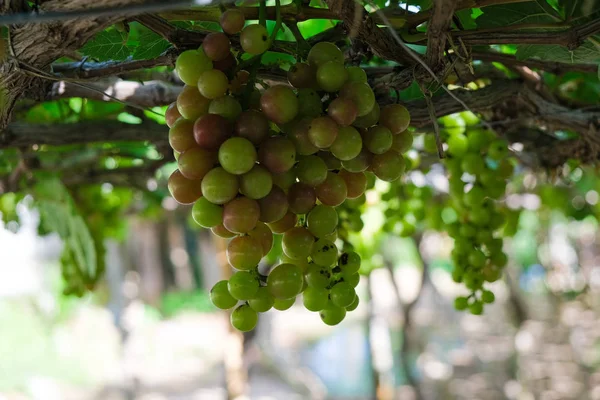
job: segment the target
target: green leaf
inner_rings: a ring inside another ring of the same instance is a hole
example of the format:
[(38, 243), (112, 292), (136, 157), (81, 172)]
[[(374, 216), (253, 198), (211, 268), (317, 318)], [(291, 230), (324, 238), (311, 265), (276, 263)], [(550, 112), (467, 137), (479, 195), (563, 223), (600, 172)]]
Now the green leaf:
[(580, 20), (589, 18), (596, 14), (600, 14), (600, 0), (563, 0), (559, 1), (559, 5), (564, 8), (564, 12), (567, 18), (574, 18)]
[(94, 58), (103, 61), (113, 60), (118, 61), (124, 60), (131, 55), (131, 48), (126, 45), (127, 36), (116, 30), (113, 29), (100, 32), (84, 46), (81, 50), (83, 54)]
[(72, 252), (75, 260), (79, 268), (83, 273), (82, 275), (90, 279), (96, 276), (97, 262), (95, 245), (87, 225), (80, 215), (76, 215), (69, 219), (69, 227), (70, 231), (67, 240), (68, 246)]
[(551, 61), (569, 63), (596, 63), (600, 62), (600, 50), (589, 41), (572, 51), (565, 47), (558, 45), (518, 45), (516, 56), (518, 60), (525, 60), (530, 58), (534, 58), (546, 61)]
[(139, 44), (136, 48), (134, 52), (132, 57), (135, 59), (151, 59), (155, 58), (159, 56), (171, 46), (169, 42), (157, 34), (151, 31), (147, 31), (140, 36), (139, 40)]
[(462, 9), (464, 10), (459, 10), (455, 12), (456, 15), (459, 19), (464, 29), (469, 30), (475, 29), (477, 26), (476, 22), (475, 24), (475, 19), (472, 13), (472, 9)]
[(528, 24), (533, 23), (540, 24), (557, 22), (557, 20), (548, 14), (538, 3), (528, 2), (523, 3), (516, 3), (491, 6), (482, 8), (483, 14), (476, 19), (477, 28), (490, 28), (503, 27), (514, 24)]

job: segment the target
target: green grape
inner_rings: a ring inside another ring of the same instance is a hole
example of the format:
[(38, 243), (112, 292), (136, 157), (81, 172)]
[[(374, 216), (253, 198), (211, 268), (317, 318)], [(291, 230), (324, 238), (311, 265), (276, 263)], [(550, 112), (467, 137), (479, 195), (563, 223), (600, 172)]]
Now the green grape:
[(289, 264), (281, 264), (275, 267), (270, 273), (267, 278), (267, 286), (271, 294), (277, 299), (288, 299), (297, 296), (302, 290), (304, 282), (302, 271), (299, 266), (287, 263)]
[(274, 308), (280, 311), (284, 311), (292, 307), (295, 302), (296, 299), (297, 298), (293, 297), (289, 299), (279, 299), (275, 298), (273, 308)]
[(465, 172), (473, 175), (477, 175), (481, 173), (485, 168), (485, 164), (483, 159), (480, 154), (472, 153), (468, 153), (462, 158), (461, 165), (461, 169)]
[(256, 311), (251, 308), (248, 304), (243, 304), (238, 307), (231, 313), (230, 320), (232, 326), (236, 329), (240, 331), (245, 332), (249, 331), (255, 328), (258, 321), (258, 315)]
[(296, 171), (293, 169), (292, 169), (280, 174), (272, 174), (272, 178), (273, 184), (285, 191), (287, 191), (296, 181)]
[(454, 282), (458, 283), (462, 282), (463, 278), (464, 271), (460, 269), (457, 268), (452, 271), (452, 278)]
[(196, 223), (205, 228), (212, 228), (222, 223), (223, 213), (223, 208), (220, 206), (212, 203), (204, 197), (200, 197), (194, 204), (192, 208), (192, 217)]
[(273, 233), (282, 234), (293, 228), (297, 222), (297, 215), (291, 212), (287, 212), (281, 219), (276, 221), (272, 223), (267, 224)]
[(226, 140), (219, 148), (218, 159), (223, 169), (232, 174), (237, 175), (247, 174), (254, 166), (257, 159), (257, 154), (253, 144), (249, 140), (239, 137), (234, 137)]
[(360, 281), (360, 274), (358, 273), (354, 273), (352, 274), (342, 274), (344, 281), (354, 288), (356, 288), (358, 285)]
[(342, 52), (335, 44), (328, 42), (318, 42), (311, 48), (307, 57), (308, 63), (313, 67), (317, 68), (326, 63), (330, 61), (334, 61), (340, 63), (344, 63), (344, 57)]
[(356, 295), (354, 300), (349, 306), (345, 307), (346, 311), (349, 312), (354, 311), (358, 306), (360, 301), (358, 295), (357, 297)]
[(484, 190), (477, 186), (473, 186), (471, 190), (463, 195), (463, 201), (467, 206), (474, 207), (481, 206), (484, 202), (486, 196)]
[(256, 296), (248, 301), (249, 305), (254, 311), (259, 312), (266, 312), (270, 310), (273, 306), (275, 301), (274, 297), (270, 293), (268, 287), (259, 287)]
[(249, 300), (253, 298), (256, 294), (258, 290), (259, 286), (259, 282), (253, 274), (247, 271), (236, 271), (230, 278), (228, 282), (228, 289), (231, 295), (235, 298), (239, 300)]
[(232, 130), (230, 122), (222, 116), (214, 114), (208, 114), (197, 119), (193, 126), (193, 136), (198, 146), (206, 150), (217, 151), (222, 144), (231, 136)]
[(386, 152), (391, 149), (393, 141), (393, 135), (389, 129), (380, 125), (372, 127), (363, 135), (363, 143), (365, 147), (369, 151), (374, 154), (382, 154)]
[(311, 253), (311, 258), (315, 264), (327, 267), (331, 266), (336, 263), (338, 250), (335, 244), (328, 240), (322, 238), (317, 240), (314, 244), (313, 249)]
[(224, 34), (220, 32), (212, 32), (205, 37), (202, 44), (202, 48), (207, 56), (213, 61), (221, 61), (227, 58), (230, 54), (230, 50), (231, 44), (228, 37)]
[(242, 108), (240, 103), (232, 96), (222, 96), (211, 101), (209, 107), (208, 112), (211, 114), (215, 114), (219, 115), (234, 123), (242, 112)]
[(335, 209), (332, 207), (324, 205), (316, 205), (309, 213), (307, 216), (307, 228), (314, 236), (320, 238), (330, 234), (334, 231), (338, 224), (338, 215)]
[(488, 145), (494, 138), (494, 134), (488, 130), (482, 129), (472, 129), (468, 131), (469, 151), (476, 153), (482, 152), (486, 149)]
[(366, 171), (369, 167), (371, 163), (373, 158), (373, 154), (363, 148), (357, 156), (349, 160), (342, 161), (342, 165), (345, 170), (356, 173)]
[(346, 81), (348, 77), (347, 72), (342, 62), (329, 61), (319, 66), (316, 73), (316, 78), (318, 86), (325, 92), (335, 92), (339, 91)]
[(206, 98), (211, 99), (215, 99), (225, 95), (229, 86), (229, 81), (226, 75), (221, 71), (214, 69), (206, 70), (201, 74), (197, 83), (200, 94)]
[(330, 302), (325, 309), (320, 311), (320, 316), (323, 322), (328, 325), (333, 326), (339, 324), (345, 317), (346, 313), (346, 309), (341, 307), (336, 306)]
[(181, 53), (176, 60), (175, 70), (182, 81), (187, 85), (196, 86), (199, 77), (201, 73), (212, 68), (212, 60), (206, 55), (202, 49), (198, 50), (188, 50)]
[(168, 127), (171, 128), (178, 119), (182, 116), (178, 110), (177, 107), (177, 103), (176, 101), (170, 104), (165, 112), (165, 120)]
[(367, 83), (367, 76), (365, 71), (361, 68), (357, 66), (350, 66), (346, 68), (346, 69), (348, 76), (348, 81), (353, 82), (358, 82)]
[(269, 227), (264, 223), (259, 221), (254, 229), (248, 233), (248, 235), (258, 241), (261, 245), (263, 256), (266, 256), (271, 250), (273, 243), (273, 234)]
[(407, 109), (403, 106), (399, 104), (392, 104), (382, 107), (379, 118), (379, 125), (385, 126), (387, 128), (395, 135), (400, 133), (406, 130), (410, 123), (410, 115)]
[(491, 158), (495, 160), (500, 160), (508, 155), (508, 142), (501, 139), (497, 139), (490, 143), (487, 155)]
[(202, 196), (201, 181), (197, 180), (191, 180), (186, 178), (177, 170), (170, 175), (168, 182), (168, 189), (172, 197), (180, 204), (192, 204)]
[(481, 315), (483, 312), (483, 303), (479, 301), (474, 301), (474, 302), (470, 304), (468, 308), (469, 308), (470, 313), (474, 315)]
[(258, 222), (260, 214), (260, 209), (259, 204), (255, 200), (242, 196), (243, 197), (238, 197), (225, 204), (223, 211), (223, 225), (230, 231), (236, 233), (245, 233), (249, 232), (255, 228)]
[(327, 166), (323, 160), (317, 156), (311, 155), (300, 158), (295, 167), (295, 172), (299, 182), (312, 186), (320, 185), (326, 179), (328, 171)]
[(368, 115), (373, 108), (375, 103), (375, 96), (368, 84), (360, 82), (348, 82), (340, 89), (340, 97), (347, 98), (353, 101), (357, 107), (357, 114), (359, 117)]
[(492, 264), (496, 266), (501, 268), (505, 266), (506, 265), (508, 261), (508, 257), (505, 253), (500, 251), (501, 252), (496, 252), (491, 255), (491, 260)]
[(330, 282), (331, 274), (330, 269), (326, 267), (321, 266), (314, 264), (310, 264), (305, 274), (305, 278), (307, 283), (309, 287), (324, 289), (328, 287)]
[(341, 270), (344, 275), (350, 275), (358, 272), (360, 268), (361, 260), (360, 256), (354, 251), (345, 252), (340, 256), (338, 264)]
[(480, 250), (476, 249), (472, 249), (468, 256), (468, 261), (470, 265), (476, 268), (482, 267), (484, 265), (486, 261), (486, 257), (484, 253)]
[(501, 178), (506, 179), (510, 178), (512, 175), (514, 171), (514, 165), (507, 159), (503, 159), (499, 164), (498, 170), (498, 174)]
[(294, 227), (284, 233), (282, 239), (282, 245), (284, 253), (289, 257), (293, 259), (300, 259), (308, 257), (311, 254), (315, 240), (314, 236), (305, 227)]
[(475, 236), (477, 231), (476, 227), (470, 224), (461, 224), (459, 228), (459, 234), (464, 237), (467, 238), (471, 238)]
[(256, 267), (259, 263), (263, 255), (263, 249), (260, 242), (250, 236), (239, 236), (232, 239), (229, 243), (226, 250), (226, 256), (229, 263), (232, 267), (238, 270), (250, 270)]
[(168, 140), (170, 145), (174, 150), (179, 152), (183, 152), (197, 145), (194, 139), (193, 129), (194, 123), (190, 121), (183, 118), (179, 118), (175, 123), (171, 129), (170, 127)]
[(229, 231), (221, 224), (211, 228), (211, 230), (216, 236), (227, 239), (232, 238), (236, 236), (236, 234)]
[(452, 115), (447, 115), (443, 117), (439, 118), (439, 121), (442, 125), (446, 134), (450, 135), (459, 135), (465, 133), (465, 123), (461, 116), (457, 114), (450, 114)]
[(500, 278), (501, 274), (501, 270), (497, 267), (492, 265), (487, 265), (483, 268), (482, 273), (482, 275), (485, 281), (490, 283), (496, 281)]
[(235, 306), (238, 301), (230, 295), (228, 288), (228, 284), (227, 280), (221, 280), (214, 285), (210, 291), (210, 297), (211, 301), (217, 308), (222, 309), (229, 309)]
[(240, 176), (239, 182), (240, 186), (240, 192), (249, 198), (257, 200), (267, 196), (271, 191), (273, 184), (272, 175), (267, 169), (259, 165), (254, 165), (250, 171)]
[(437, 141), (434, 135), (430, 134), (424, 136), (423, 147), (423, 148), (427, 153), (431, 153), (432, 154), (437, 153)]
[(485, 303), (492, 303), (495, 301), (495, 297), (494, 293), (488, 290), (483, 290), (481, 294), (481, 300)]
[(377, 102), (375, 102), (372, 109), (366, 115), (362, 116), (357, 116), (353, 124), (356, 128), (362, 128), (366, 129), (374, 125), (379, 121), (380, 113), (380, 107)]
[(387, 151), (386, 153), (374, 155), (371, 162), (371, 168), (373, 173), (380, 179), (387, 182), (391, 182), (397, 180), (404, 172), (406, 168), (406, 163), (402, 155), (399, 154), (392, 151)]
[(331, 102), (328, 107), (327, 112), (330, 117), (340, 126), (348, 126), (352, 124), (355, 120), (357, 116), (358, 111), (356, 106), (352, 100), (346, 98), (338, 97)]
[(308, 129), (308, 137), (310, 142), (317, 148), (329, 148), (338, 136), (338, 126), (332, 118), (325, 116), (322, 117), (318, 117), (312, 120)]
[(464, 111), (459, 113), (460, 116), (466, 124), (467, 126), (471, 126), (479, 124), (479, 119), (473, 112), (469, 111)]
[(208, 113), (210, 100), (201, 95), (195, 83), (194, 86), (185, 86), (177, 98), (177, 108), (182, 117), (193, 122), (198, 118)]
[(316, 72), (315, 68), (306, 63), (298, 62), (291, 67), (287, 74), (288, 82), (293, 86), (298, 89), (303, 88), (313, 88), (316, 84)]
[(313, 118), (321, 115), (323, 106), (322, 107), (321, 96), (313, 89), (304, 88), (306, 89), (299, 89), (297, 97), (299, 105), (298, 116), (303, 117), (309, 117)]
[(412, 146), (413, 142), (413, 137), (412, 133), (407, 130), (393, 136), (392, 144), (391, 149), (397, 153), (402, 154), (409, 150)]
[(285, 130), (287, 137), (291, 140), (295, 147), (298, 155), (311, 155), (317, 152), (319, 149), (311, 143), (308, 136), (308, 132), (312, 118), (302, 118), (302, 119), (294, 121), (287, 125)]
[(345, 170), (341, 170), (338, 175), (344, 179), (347, 189), (347, 199), (354, 199), (359, 197), (363, 195), (366, 190), (367, 184), (367, 178), (364, 172), (354, 173)]
[(247, 139), (255, 145), (259, 145), (269, 137), (269, 122), (263, 113), (255, 110), (246, 110), (240, 114), (236, 122), (234, 131), (236, 136), (242, 137)]
[(315, 188), (316, 194), (318, 199), (322, 204), (335, 207), (343, 203), (347, 196), (347, 188), (344, 179), (337, 174), (329, 171), (326, 180)]
[(225, 11), (221, 16), (219, 21), (221, 27), (226, 34), (233, 35), (239, 33), (243, 29), (245, 22), (245, 17), (243, 13), (239, 10), (234, 8), (230, 8)]
[(322, 159), (326, 164), (329, 171), (333, 171), (338, 170), (342, 167), (341, 161), (334, 156), (331, 152), (324, 150), (320, 151), (316, 154), (316, 155)]
[(447, 141), (448, 147), (448, 152), (453, 156), (458, 158), (462, 157), (467, 153), (469, 145), (468, 139), (465, 135), (461, 134), (454, 134), (449, 137)]
[(332, 287), (330, 291), (330, 297), (333, 304), (339, 307), (346, 307), (350, 305), (354, 300), (356, 296), (355, 290), (349, 283), (345, 282), (339, 282)]
[(284, 124), (293, 120), (298, 115), (299, 104), (295, 93), (289, 87), (281, 85), (275, 85), (277, 86), (272, 86), (263, 93), (260, 100), (262, 110), (268, 119), (277, 124)]
[(293, 184), (290, 188), (288, 192), (288, 196), (289, 210), (296, 214), (306, 214), (315, 206), (316, 202), (316, 196), (315, 189), (312, 187), (303, 183), (298, 182)]
[(216, 154), (198, 147), (192, 147), (180, 154), (177, 160), (179, 170), (186, 178), (194, 180), (200, 180), (214, 167), (217, 162)]
[(465, 310), (469, 307), (468, 298), (463, 296), (459, 296), (461, 297), (457, 297), (454, 302), (454, 307), (455, 309), (460, 311)]
[(361, 152), (363, 145), (363, 139), (358, 131), (354, 128), (350, 126), (343, 127), (339, 127), (337, 137), (331, 145), (329, 150), (338, 160), (347, 161), (356, 158)]
[(303, 303), (305, 308), (310, 311), (317, 312), (322, 310), (328, 305), (329, 299), (329, 291), (324, 288), (319, 288), (308, 286), (303, 293)]
[(224, 204), (235, 198), (238, 193), (239, 187), (238, 181), (236, 176), (229, 173), (220, 167), (216, 167), (207, 173), (201, 183), (201, 191), (203, 196), (212, 203), (217, 204)]
[(271, 44), (271, 40), (265, 27), (259, 24), (252, 24), (244, 27), (240, 35), (240, 44), (243, 50), (248, 53), (254, 55), (258, 55), (267, 51)]
[(260, 144), (258, 155), (260, 163), (266, 167), (272, 174), (281, 174), (291, 169), (294, 165), (296, 161), (296, 150), (293, 143), (289, 139), (282, 137), (272, 137), (264, 141), (261, 145)]

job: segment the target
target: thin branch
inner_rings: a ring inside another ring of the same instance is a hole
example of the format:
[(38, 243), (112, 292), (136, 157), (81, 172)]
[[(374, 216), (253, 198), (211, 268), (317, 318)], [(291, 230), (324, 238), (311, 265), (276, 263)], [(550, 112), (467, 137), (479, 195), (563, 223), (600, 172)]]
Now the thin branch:
[(433, 70), (437, 70), (443, 59), (447, 38), (447, 33), (450, 27), (455, 8), (457, 4), (455, 0), (439, 0), (433, 2), (433, 8), (431, 17), (429, 21), (427, 32), (427, 41), (426, 60), (428, 64)]
[[(142, 82), (126, 81), (115, 78), (110, 78), (99, 81), (87, 83), (98, 91), (92, 91), (80, 86), (67, 82), (61, 81), (54, 84), (48, 99), (53, 99), (77, 97), (85, 98), (102, 101), (111, 101), (115, 98), (128, 104), (134, 104), (139, 107), (148, 108), (168, 104), (176, 101), (177, 97), (182, 90), (182, 86), (171, 85), (158, 81)], [(111, 98), (101, 93), (103, 92), (111, 96)]]
[[(528, 2), (531, 0), (462, 0), (457, 3), (456, 10), (460, 10), (470, 8), (481, 8), (486, 6), (495, 5), (517, 3)], [(407, 26), (412, 28), (430, 19), (432, 14), (432, 10), (429, 10), (421, 12), (412, 15), (407, 18)]]
[(539, 69), (559, 75), (571, 71), (590, 73), (596, 73), (598, 69), (597, 64), (574, 64), (532, 59), (520, 60), (513, 55), (496, 52), (475, 51), (471, 53), (473, 59), (488, 62), (498, 62), (508, 66), (524, 66)]
[(596, 19), (586, 23), (566, 30), (550, 32), (512, 32), (502, 28), (492, 31), (486, 29), (484, 32), (478, 30), (456, 31), (451, 32), (452, 37), (456, 39), (461, 38), (464, 43), (468, 45), (514, 44), (530, 44), (553, 45), (559, 45), (567, 47), (569, 50), (573, 50), (581, 45), (590, 36), (600, 32), (600, 19)]
[(136, 125), (128, 124), (115, 121), (104, 121), (100, 123), (93, 121), (88, 121), (71, 124), (37, 124), (15, 123), (10, 124), (6, 130), (0, 134), (0, 148), (19, 147), (26, 147), (34, 145), (63, 145), (87, 143), (129, 141), (148, 141), (158, 145), (164, 145), (168, 143), (167, 127), (154, 123), (147, 123)]
[[(327, 0), (326, 2), (331, 10), (342, 19), (348, 31), (356, 33), (356, 38), (369, 44), (373, 53), (385, 59), (408, 65), (412, 65), (416, 64), (415, 58), (401, 46), (396, 42), (394, 37), (386, 30), (380, 28), (370, 15), (366, 12), (362, 6), (353, 1), (339, 0)], [(356, 18), (357, 13), (362, 14), (362, 18)]]
[(88, 18), (113, 17), (119, 15), (125, 16), (130, 15), (136, 15), (142, 13), (146, 13), (159, 12), (169, 10), (187, 8), (199, 2), (194, 0), (172, 0), (168, 2), (162, 0), (158, 0), (141, 4), (127, 5), (120, 7), (101, 7), (63, 11), (57, 11), (49, 10), (43, 13), (34, 13), (28, 12), (16, 13), (0, 16), (0, 26), (5, 26), (25, 24), (41, 24), (45, 23), (70, 21), (76, 19)]
[(146, 60), (111, 61), (101, 62), (70, 62), (53, 64), (52, 69), (55, 73), (67, 78), (89, 79), (123, 74), (129, 72), (148, 68), (152, 68), (160, 66), (165, 66), (174, 67), (177, 56), (177, 53), (173, 51), (168, 51), (157, 58)]

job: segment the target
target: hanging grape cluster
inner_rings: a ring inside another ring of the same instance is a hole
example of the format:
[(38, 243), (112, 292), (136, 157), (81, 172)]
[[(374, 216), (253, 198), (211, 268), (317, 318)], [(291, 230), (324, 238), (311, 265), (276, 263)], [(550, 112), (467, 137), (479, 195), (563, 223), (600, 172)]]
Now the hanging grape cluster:
[(505, 224), (505, 219), (496, 201), (505, 195), (506, 179), (512, 175), (513, 167), (509, 157), (508, 143), (496, 137), (494, 133), (487, 129), (471, 128), (464, 133), (451, 131), (447, 140), (448, 156), (444, 163), (449, 173), (449, 186), (450, 204), (458, 216), (457, 221), (447, 226), (448, 233), (455, 240), (452, 255), (454, 265), (453, 278), (456, 282), (462, 282), (472, 293), (468, 296), (460, 296), (455, 301), (456, 309), (463, 310), (467, 309), (473, 314), (478, 315), (482, 313), (484, 303), (492, 303), (496, 297), (492, 292), (484, 288), (484, 283), (498, 280), (507, 262), (507, 256), (503, 251), (503, 240), (500, 228)]
[[(216, 32), (208, 35), (199, 49), (182, 52), (176, 63), (176, 69), (185, 86), (177, 101), (168, 108), (169, 141), (178, 160), (178, 169), (169, 178), (168, 187), (174, 199), (183, 204), (193, 204), (192, 216), (199, 225), (211, 229), (215, 235), (230, 239), (226, 251), (227, 259), (235, 271), (229, 280), (219, 281), (210, 292), (212, 302), (220, 309), (232, 309), (231, 322), (236, 329), (247, 331), (255, 327), (260, 312), (289, 309), (301, 293), (306, 309), (319, 313), (324, 323), (334, 325), (342, 321), (348, 311), (354, 310), (359, 302), (355, 289), (359, 281), (360, 256), (352, 251), (341, 252), (336, 244), (339, 219), (336, 209), (348, 199), (362, 199), (368, 184), (368, 170), (381, 180), (394, 181), (404, 173), (405, 161), (401, 154), (413, 139), (407, 129), (411, 117), (404, 106), (396, 104), (379, 107), (362, 68), (345, 65), (342, 51), (332, 43), (321, 42), (312, 47), (305, 62), (298, 61), (288, 72), (289, 85), (273, 85), (262, 91), (256, 87), (252, 74), (243, 69), (230, 45), (229, 35), (240, 33), (240, 44), (244, 52), (257, 56), (269, 49), (271, 41), (264, 26), (255, 24), (245, 26), (243, 14), (231, 8), (220, 19), (224, 33)], [(264, 276), (258, 268), (260, 260), (271, 250), (274, 234), (282, 234), (282, 261)]]

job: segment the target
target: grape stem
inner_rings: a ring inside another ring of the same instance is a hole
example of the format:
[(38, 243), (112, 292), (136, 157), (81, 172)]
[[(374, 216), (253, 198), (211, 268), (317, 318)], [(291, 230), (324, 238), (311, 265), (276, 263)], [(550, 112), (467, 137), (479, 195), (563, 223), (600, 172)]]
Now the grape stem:
[[(276, 22), (273, 30), (271, 36), (271, 40), (275, 40), (277, 34), (282, 27), (282, 23), (281, 8), (280, 0), (275, 0), (276, 20)], [(266, 10), (265, 8), (265, 12), (266, 14)]]

